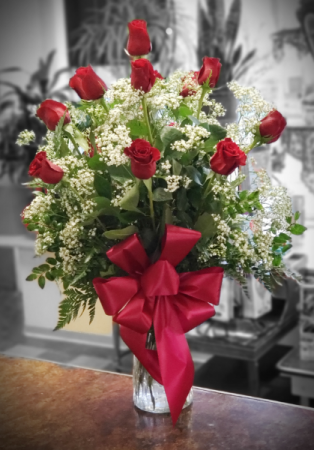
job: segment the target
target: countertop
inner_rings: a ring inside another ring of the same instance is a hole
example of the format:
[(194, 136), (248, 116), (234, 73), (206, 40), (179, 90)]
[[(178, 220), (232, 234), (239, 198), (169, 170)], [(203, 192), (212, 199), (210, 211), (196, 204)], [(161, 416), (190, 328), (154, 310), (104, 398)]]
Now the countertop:
[(292, 450), (296, 449), (309, 450), (314, 449), (314, 410), (260, 399), (203, 389), (195, 388), (193, 405), (183, 410), (174, 428), (169, 414), (160, 415), (141, 412), (132, 405), (132, 377), (113, 373), (79, 369), (70, 369), (47, 362), (0, 357), (0, 449), (47, 450), (83, 450), (134, 450), (138, 449), (191, 450), (205, 449), (216, 450)]

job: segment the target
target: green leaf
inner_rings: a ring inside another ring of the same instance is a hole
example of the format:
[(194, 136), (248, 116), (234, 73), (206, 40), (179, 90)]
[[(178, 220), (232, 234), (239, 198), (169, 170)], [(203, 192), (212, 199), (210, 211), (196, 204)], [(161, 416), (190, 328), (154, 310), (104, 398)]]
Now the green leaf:
[(116, 240), (122, 240), (138, 232), (138, 228), (136, 226), (132, 225), (129, 226), (123, 229), (119, 229), (107, 231), (102, 234), (108, 239)]
[(166, 189), (164, 188), (158, 187), (160, 188), (156, 188), (153, 192), (153, 201), (159, 202), (171, 200), (172, 198), (172, 193), (164, 190)]
[(78, 145), (79, 146), (86, 152), (88, 152), (90, 148), (90, 146), (88, 142), (83, 133), (73, 126), (72, 129), (73, 130), (72, 134), (74, 138), (74, 139)]
[(152, 193), (152, 178), (147, 179), (143, 180), (143, 182), (149, 192)]
[(47, 272), (45, 271), (50, 270), (50, 266), (47, 264), (43, 264), (39, 266), (38, 265), (38, 269), (42, 271), (40, 272)]
[(35, 274), (41, 275), (42, 271), (42, 270), (37, 267), (36, 267), (32, 269), (32, 272)]
[(282, 260), (281, 255), (276, 255), (273, 260), (272, 262), (273, 266), (277, 266), (276, 267), (280, 265), (281, 261)]
[(293, 217), (290, 216), (286, 217), (286, 219), (287, 223), (291, 224), (292, 220), (292, 218)]
[(297, 221), (298, 220), (300, 216), (300, 212), (298, 210), (294, 215), (294, 220)]
[(204, 127), (208, 131), (211, 133), (209, 137), (204, 143), (204, 149), (207, 150), (212, 150), (213, 148), (218, 142), (226, 137), (227, 132), (224, 128), (217, 125), (210, 125), (206, 123), (204, 124), (200, 124), (200, 126)]
[(241, 201), (245, 200), (247, 197), (249, 193), (247, 190), (244, 190), (239, 192), (239, 197)]
[(171, 209), (169, 205), (169, 204), (166, 203), (165, 206), (165, 224), (173, 224), (173, 217)]
[(293, 224), (289, 227), (289, 231), (293, 234), (296, 235), (300, 235), (304, 233), (304, 232), (307, 228), (304, 226), (300, 224)]
[(118, 217), (121, 223), (124, 224), (128, 224), (134, 222), (139, 219), (143, 216), (142, 213), (135, 211), (123, 211), (125, 212), (121, 212)]
[(123, 179), (133, 179), (135, 178), (130, 169), (130, 167), (123, 165), (116, 166), (112, 165), (108, 165), (107, 169), (111, 177), (118, 179), (118, 180)]
[(181, 155), (180, 162), (181, 164), (187, 166), (185, 165), (190, 165), (193, 160), (197, 155), (198, 154), (198, 150), (191, 150), (187, 152), (181, 152), (182, 156)]
[(64, 157), (70, 154), (70, 150), (68, 146), (63, 138), (62, 137), (60, 141), (60, 145), (59, 152), (61, 157)]
[[(214, 124), (212, 125), (208, 125), (208, 128), (205, 128), (211, 133), (211, 137), (217, 140), (218, 141), (222, 140), (226, 137), (227, 133), (227, 130), (224, 128), (218, 125), (214, 125)], [(202, 126), (203, 126), (203, 124), (199, 125)]]
[(195, 117), (193, 115), (189, 115), (188, 118), (193, 124), (198, 126), (200, 125), (200, 121)]
[(65, 277), (62, 281), (63, 281), (63, 288), (66, 290), (69, 286), (71, 281), (70, 280), (70, 279)]
[(54, 275), (50, 272), (47, 272), (46, 274), (46, 278), (50, 281), (54, 281), (55, 279)]
[(26, 279), (26, 281), (32, 281), (36, 279), (37, 279), (37, 275), (33, 273), (29, 275)]
[(280, 238), (281, 236), (281, 238), (286, 240), (284, 241), (291, 240), (291, 237), (290, 236), (286, 234), (281, 232), (279, 235)]
[(184, 187), (180, 187), (177, 191), (177, 196), (176, 194), (177, 200), (177, 207), (179, 211), (185, 211), (188, 205), (187, 192), (185, 188)]
[(96, 204), (96, 210), (100, 210), (105, 209), (111, 207), (111, 203), (109, 199), (105, 197), (101, 196), (99, 197), (94, 197), (93, 200)]
[(133, 136), (148, 136), (148, 129), (147, 125), (142, 122), (135, 119), (133, 120), (132, 120), (127, 123), (127, 127), (130, 128), (130, 134)]
[(63, 115), (59, 121), (55, 129), (54, 134), (54, 139), (59, 142), (59, 146), (61, 142), (61, 136), (63, 128), (64, 122), (66, 115), (66, 110)]
[(139, 192), (139, 187), (137, 183), (130, 189), (128, 190), (123, 198), (120, 203), (121, 208), (126, 210), (129, 211), (137, 211), (137, 207), (139, 200), (140, 195)]
[(44, 276), (40, 276), (38, 279), (38, 284), (41, 289), (43, 289), (45, 286), (45, 278)]
[(164, 127), (161, 133), (161, 139), (166, 149), (172, 143), (178, 140), (187, 139), (185, 135), (179, 130), (173, 127), (172, 127), (166, 126), (168, 127)]
[(182, 165), (177, 161), (174, 159), (172, 159), (172, 169), (173, 175), (180, 175), (182, 169)]
[(109, 199), (105, 197), (94, 197), (93, 200), (96, 204), (96, 207), (94, 212), (87, 217), (85, 222), (83, 223), (85, 224), (90, 223), (89, 222), (94, 220), (97, 217), (103, 215), (111, 215), (115, 216), (119, 214), (119, 208), (117, 208), (111, 205), (111, 203)]
[(92, 157), (93, 158), (88, 159), (88, 167), (93, 170), (101, 170), (103, 171), (107, 169), (107, 168), (106, 164), (102, 161), (100, 161), (100, 159), (101, 155), (97, 154)]
[(195, 186), (188, 190), (187, 195), (190, 202), (192, 206), (196, 209), (197, 209), (200, 207), (202, 200), (202, 191), (200, 187), (199, 186)]
[(46, 259), (46, 262), (51, 265), (55, 265), (57, 264), (57, 260), (53, 258), (50, 257)]
[(259, 198), (259, 191), (257, 190), (252, 192), (248, 195), (247, 200), (251, 201)]
[(73, 285), (82, 278), (85, 277), (86, 273), (87, 272), (83, 271), (81, 272), (74, 277), (71, 281), (71, 285)]
[(182, 105), (175, 111), (177, 111), (178, 117), (187, 117), (193, 114), (192, 110), (186, 105)]
[(200, 216), (195, 224), (195, 228), (196, 230), (201, 232), (203, 237), (207, 238), (211, 237), (215, 235), (217, 230), (215, 221), (214, 220), (212, 215), (206, 212)]
[(38, 229), (38, 224), (32, 224), (34, 223), (30, 224), (27, 226), (28, 231), (29, 230), (30, 231), (34, 231)]
[(288, 251), (288, 250), (292, 248), (292, 245), (290, 244), (288, 244), (283, 247), (282, 248), (282, 253), (284, 253)]
[(97, 173), (96, 172), (94, 179), (94, 185), (95, 189), (99, 195), (107, 198), (110, 199), (112, 198), (111, 185), (111, 183), (104, 177)]
[(274, 243), (272, 244), (285, 244), (287, 240), (286, 238), (280, 236), (276, 236), (276, 238), (275, 236), (272, 242)]
[(200, 172), (193, 166), (190, 165), (185, 167), (188, 177), (192, 179), (196, 184), (201, 185), (203, 184), (202, 181)]

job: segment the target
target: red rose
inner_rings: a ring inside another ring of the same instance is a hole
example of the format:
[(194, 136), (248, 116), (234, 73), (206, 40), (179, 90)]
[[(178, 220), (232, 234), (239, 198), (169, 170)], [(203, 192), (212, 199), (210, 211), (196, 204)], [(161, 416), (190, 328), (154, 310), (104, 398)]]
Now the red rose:
[(244, 166), (246, 163), (247, 156), (238, 146), (237, 144), (233, 142), (230, 138), (226, 138), (217, 144), (217, 149), (216, 153), (212, 156), (210, 161), (211, 169), (215, 172), (222, 175), (229, 175), (240, 165)]
[(132, 142), (131, 146), (124, 149), (124, 153), (131, 158), (131, 171), (137, 178), (142, 179), (148, 179), (152, 177), (156, 171), (156, 161), (160, 159), (160, 151), (156, 148), (152, 147), (149, 142), (143, 139), (137, 139)]
[[(194, 95), (196, 92), (191, 85), (191, 84), (184, 84), (181, 92), (180, 93), (181, 96), (185, 98), (189, 96)], [(198, 71), (195, 71), (192, 77), (192, 84), (194, 83), (197, 84), (197, 81), (199, 73)], [(182, 81), (183, 81), (187, 78), (185, 76)]]
[(165, 78), (156, 70), (154, 70), (154, 73), (155, 77), (161, 79), (162, 80)]
[(284, 117), (276, 110), (272, 110), (266, 117), (262, 119), (260, 123), (259, 130), (261, 136), (265, 142), (270, 143), (277, 141), (281, 135), (287, 123)]
[(127, 45), (127, 49), (128, 53), (132, 56), (136, 56), (147, 55), (151, 50), (151, 44), (149, 36), (147, 30), (147, 26), (146, 21), (142, 20), (134, 20), (128, 23), (129, 33), (129, 37)]
[(69, 84), (72, 89), (74, 89), (81, 99), (88, 100), (96, 100), (103, 97), (104, 93), (107, 89), (105, 82), (96, 74), (90, 65), (86, 67), (81, 67), (76, 70), (76, 74), (70, 79)]
[(59, 182), (63, 177), (64, 173), (62, 169), (58, 166), (49, 161), (46, 156), (46, 152), (42, 151), (37, 154), (34, 159), (30, 165), (28, 175), (39, 178), (44, 182), (50, 184), (55, 184)]
[(203, 64), (199, 72), (198, 81), (199, 85), (203, 85), (209, 78), (210, 77), (209, 85), (212, 89), (217, 84), (219, 77), (221, 68), (221, 64), (219, 59), (217, 58), (205, 57), (203, 59)]
[(48, 99), (41, 103), (40, 107), (37, 110), (37, 115), (45, 124), (49, 130), (54, 131), (60, 120), (63, 116), (66, 111), (64, 122), (64, 124), (70, 123), (71, 119), (69, 113), (66, 106), (61, 103), (54, 100)]
[(131, 62), (132, 73), (131, 71), (131, 85), (136, 89), (142, 89), (145, 93), (149, 92), (152, 88), (154, 84), (156, 79), (156, 75), (152, 65), (147, 59), (139, 59)]

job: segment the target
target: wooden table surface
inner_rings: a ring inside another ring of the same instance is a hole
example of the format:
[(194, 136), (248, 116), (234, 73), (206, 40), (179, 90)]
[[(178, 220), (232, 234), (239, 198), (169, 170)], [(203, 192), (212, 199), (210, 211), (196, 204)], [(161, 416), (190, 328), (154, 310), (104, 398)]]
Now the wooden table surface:
[(160, 415), (144, 413), (134, 408), (132, 400), (132, 378), (129, 376), (97, 371), (65, 368), (51, 363), (31, 360), (0, 357), (0, 449), (47, 450), (77, 450), (81, 449), (101, 450), (105, 449), (116, 450), (156, 449), (172, 450), (176, 449), (247, 450), (309, 450), (314, 449), (314, 410), (270, 401), (203, 389), (195, 388), (193, 405), (182, 412), (175, 427), (173, 428), (169, 414)]

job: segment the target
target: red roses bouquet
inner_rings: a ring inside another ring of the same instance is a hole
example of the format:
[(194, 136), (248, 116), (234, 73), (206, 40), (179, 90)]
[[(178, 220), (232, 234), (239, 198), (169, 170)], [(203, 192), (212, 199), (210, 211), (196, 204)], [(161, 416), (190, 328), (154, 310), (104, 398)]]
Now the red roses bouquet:
[[(263, 100), (254, 88), (244, 88), (233, 82), (229, 86), (238, 100), (239, 120), (222, 128), (219, 121), (225, 109), (210, 97), (219, 78), (221, 64), (217, 58), (204, 57), (200, 71), (186, 73), (178, 71), (165, 80), (146, 59), (151, 47), (145, 21), (130, 22), (127, 49), (131, 59), (131, 78), (118, 80), (109, 89), (90, 67), (79, 68), (69, 82), (81, 101), (63, 104), (50, 100), (43, 101), (36, 114), (48, 127), (46, 139), (31, 164), (29, 173), (34, 179), (28, 183), (35, 191), (35, 199), (23, 210), (23, 219), (29, 230), (37, 232), (36, 254), (51, 252), (56, 255), (34, 269), (28, 280), (37, 279), (41, 288), (47, 280), (63, 283), (64, 297), (60, 305), (58, 329), (77, 317), (79, 311), (87, 308), (92, 321), (98, 297), (106, 311), (121, 327), (121, 335), (141, 363), (134, 377), (142, 382), (146, 379), (151, 394), (161, 387), (165, 390), (174, 422), (189, 396), (193, 375), (193, 365), (184, 334), (213, 315), (214, 305), (218, 303), (223, 273), (245, 285), (247, 275), (252, 274), (268, 288), (288, 274), (281, 258), (291, 246), (291, 234), (301, 234), (305, 228), (297, 222), (299, 213), (292, 214), (291, 202), (284, 188), (273, 186), (264, 169), (256, 171), (251, 180), (252, 190), (241, 189), (245, 176), (241, 168), (248, 163), (248, 153), (255, 147), (278, 140), (287, 122), (274, 107)], [(138, 400), (139, 389), (134, 393), (138, 407), (149, 408)], [(143, 376), (143, 367), (149, 372), (148, 379)], [(159, 410), (154, 400), (152, 410)], [(23, 131), (20, 141), (28, 134)], [(207, 105), (208, 115), (202, 110)]]

